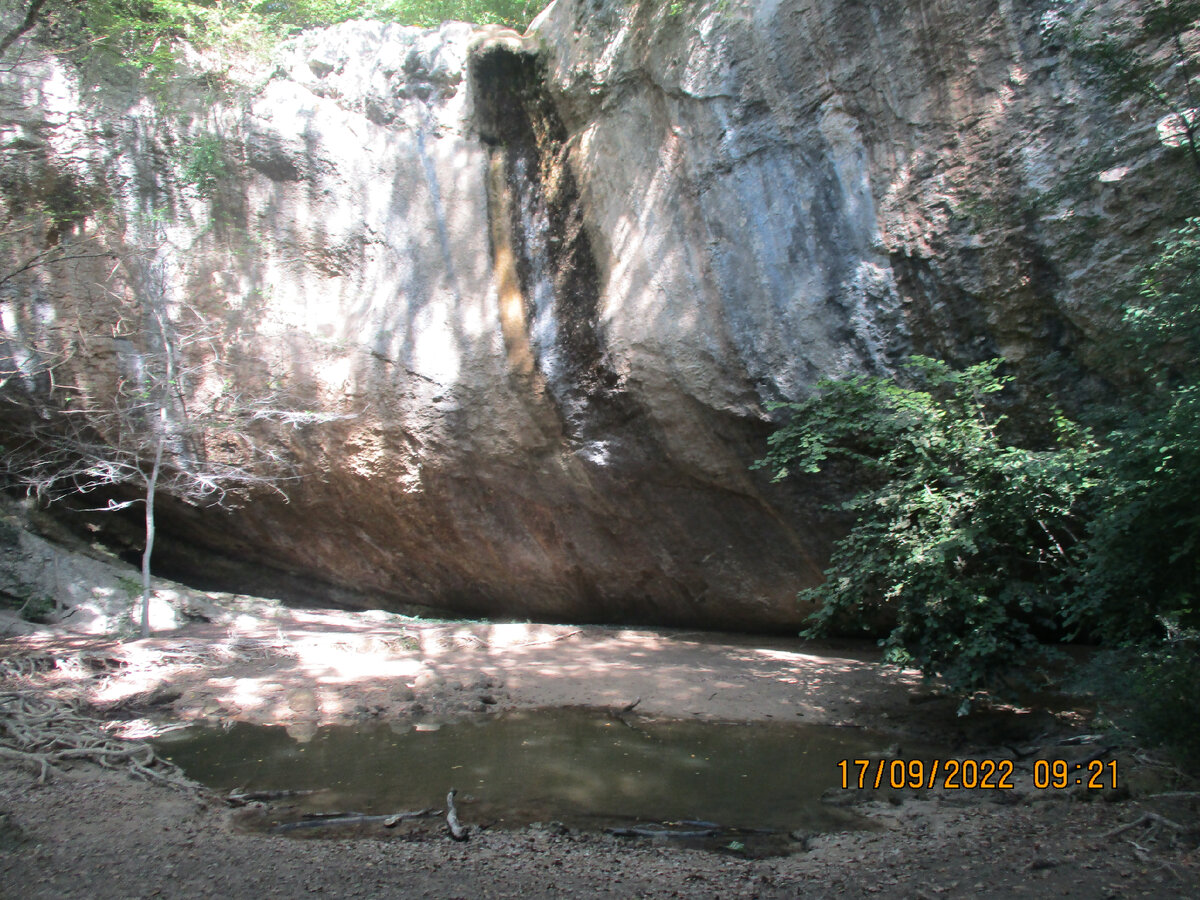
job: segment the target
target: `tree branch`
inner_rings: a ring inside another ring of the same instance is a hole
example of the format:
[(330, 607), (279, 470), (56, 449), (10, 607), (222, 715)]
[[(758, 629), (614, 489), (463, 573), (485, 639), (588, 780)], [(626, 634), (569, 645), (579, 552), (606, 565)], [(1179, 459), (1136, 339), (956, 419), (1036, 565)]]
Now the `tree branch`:
[(36, 23), (39, 12), (48, 0), (33, 0), (22, 23), (10, 31), (0, 41), (0, 57), (4, 54), (16, 41), (33, 28)]

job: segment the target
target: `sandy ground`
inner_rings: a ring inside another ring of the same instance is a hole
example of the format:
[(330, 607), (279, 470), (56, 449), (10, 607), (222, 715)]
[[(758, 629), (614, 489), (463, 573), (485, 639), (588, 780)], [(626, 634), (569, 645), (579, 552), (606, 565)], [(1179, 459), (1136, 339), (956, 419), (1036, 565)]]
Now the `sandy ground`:
[[(780, 720), (879, 729), (896, 738), (944, 747), (947, 755), (1013, 759), (1019, 788), (1012, 791), (925, 791), (890, 802), (866, 792), (831, 792), (830, 801), (868, 816), (875, 830), (804, 836), (787, 856), (751, 859), (605, 835), (537, 828), (511, 832), (477, 829), (466, 843), (455, 843), (441, 827), (353, 839), (302, 839), (242, 832), (222, 798), (145, 783), (86, 762), (53, 772), (44, 785), (30, 769), (0, 760), (0, 895), (6, 898), (129, 897), (542, 897), (1049, 896), (1100, 897), (1200, 895), (1196, 796), (1177, 795), (1187, 778), (1154, 758), (1086, 737), (1089, 710), (1063, 702), (994, 709), (963, 718), (914, 673), (880, 668), (870, 646), (683, 632), (514, 624), (432, 622), (387, 615), (271, 608), (216, 624), (198, 623), (139, 642), (40, 633), (0, 642), (0, 659), (11, 676), (3, 686), (85, 705), (119, 734), (136, 738), (181, 721), (283, 723), (301, 740), (323, 724), (373, 720), (438, 720), (521, 708), (580, 705), (620, 709), (637, 701), (638, 714), (737, 721)], [(1117, 791), (1037, 790), (1031, 785), (1033, 759), (1117, 759), (1122, 778)]]

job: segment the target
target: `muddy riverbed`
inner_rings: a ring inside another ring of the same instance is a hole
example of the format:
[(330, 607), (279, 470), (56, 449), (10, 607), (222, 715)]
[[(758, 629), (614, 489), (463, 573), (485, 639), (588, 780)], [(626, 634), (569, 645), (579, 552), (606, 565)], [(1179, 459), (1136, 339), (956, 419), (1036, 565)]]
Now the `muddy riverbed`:
[[(459, 809), (471, 833), (465, 842), (453, 841), (437, 815), (414, 828), (305, 829), (304, 838), (247, 828), (247, 819), (277, 814), (280, 802), (231, 805), (226, 791), (192, 792), (136, 780), (123, 768), (108, 770), (87, 761), (57, 768), (40, 784), (35, 766), (0, 760), (0, 895), (7, 897), (293, 897), (310, 893), (334, 897), (508, 897), (1079, 896), (1181, 896), (1200, 885), (1194, 828), (1197, 810), (1185, 776), (1156, 758), (1093, 732), (1086, 703), (1052, 698), (955, 717), (955, 704), (911, 672), (881, 668), (870, 645), (612, 628), (426, 621), (376, 613), (298, 610), (260, 603), (250, 612), (132, 642), (48, 632), (7, 639), (0, 650), (9, 675), (3, 687), (74, 705), (103, 720), (112, 734), (149, 739), (186, 723), (216, 730), (277, 725), (297, 747), (318, 746), (330, 725), (407, 731), (546, 709), (585, 708), (592, 717), (654, 721), (830, 726), (877, 735), (889, 746), (863, 755), (904, 759), (907, 747), (936, 747), (945, 758), (1013, 761), (1013, 789), (842, 790), (835, 784), (817, 800), (831, 812), (819, 825), (794, 828), (784, 849), (754, 858), (735, 838), (713, 846), (687, 846), (668, 836), (629, 835), (552, 820), (502, 827), (496, 809), (472, 823), (470, 791)], [(1038, 759), (1118, 761), (1118, 788), (1038, 789), (1033, 772)], [(343, 749), (337, 762), (349, 772), (364, 762)], [(830, 759), (808, 764), (798, 749), (795, 765), (829, 769)]]

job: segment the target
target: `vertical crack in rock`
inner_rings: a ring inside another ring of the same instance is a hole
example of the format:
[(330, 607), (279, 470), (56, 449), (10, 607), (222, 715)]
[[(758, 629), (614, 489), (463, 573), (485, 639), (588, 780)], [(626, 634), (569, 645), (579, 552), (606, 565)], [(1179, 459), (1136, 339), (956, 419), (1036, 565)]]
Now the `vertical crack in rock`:
[(490, 154), (488, 186), (493, 264), (499, 294), (502, 328), (511, 368), (516, 377), (531, 379), (530, 387), (551, 400), (569, 442), (581, 446), (596, 442), (600, 432), (632, 415), (629, 399), (618, 390), (618, 379), (606, 360), (598, 328), (599, 274), (583, 220), (577, 186), (567, 160), (567, 133), (544, 86), (543, 65), (536, 55), (519, 47), (516, 41), (499, 39), (478, 46), (469, 60), (477, 129)]

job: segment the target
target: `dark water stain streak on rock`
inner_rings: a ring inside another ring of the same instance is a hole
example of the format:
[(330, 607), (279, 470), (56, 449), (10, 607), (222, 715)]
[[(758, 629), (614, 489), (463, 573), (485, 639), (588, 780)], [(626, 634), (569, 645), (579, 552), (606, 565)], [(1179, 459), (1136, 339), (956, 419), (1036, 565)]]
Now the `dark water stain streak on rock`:
[[(501, 310), (510, 357), (518, 370), (526, 364), (520, 338), (512, 332), (517, 315), (507, 310), (513, 287), (519, 287), (525, 337), (547, 393), (562, 420), (564, 433), (573, 442), (581, 442), (613, 423), (637, 414), (628, 396), (619, 390), (619, 379), (606, 358), (598, 318), (600, 277), (586, 228), (577, 184), (567, 159), (568, 134), (544, 85), (543, 61), (535, 54), (498, 41), (478, 47), (468, 63), (475, 100), (475, 124), (489, 149), (491, 173), (488, 179), (490, 216), (503, 216), (506, 222), (492, 222), (492, 251), (500, 280)], [(508, 285), (501, 270), (510, 256), (519, 285)]]

